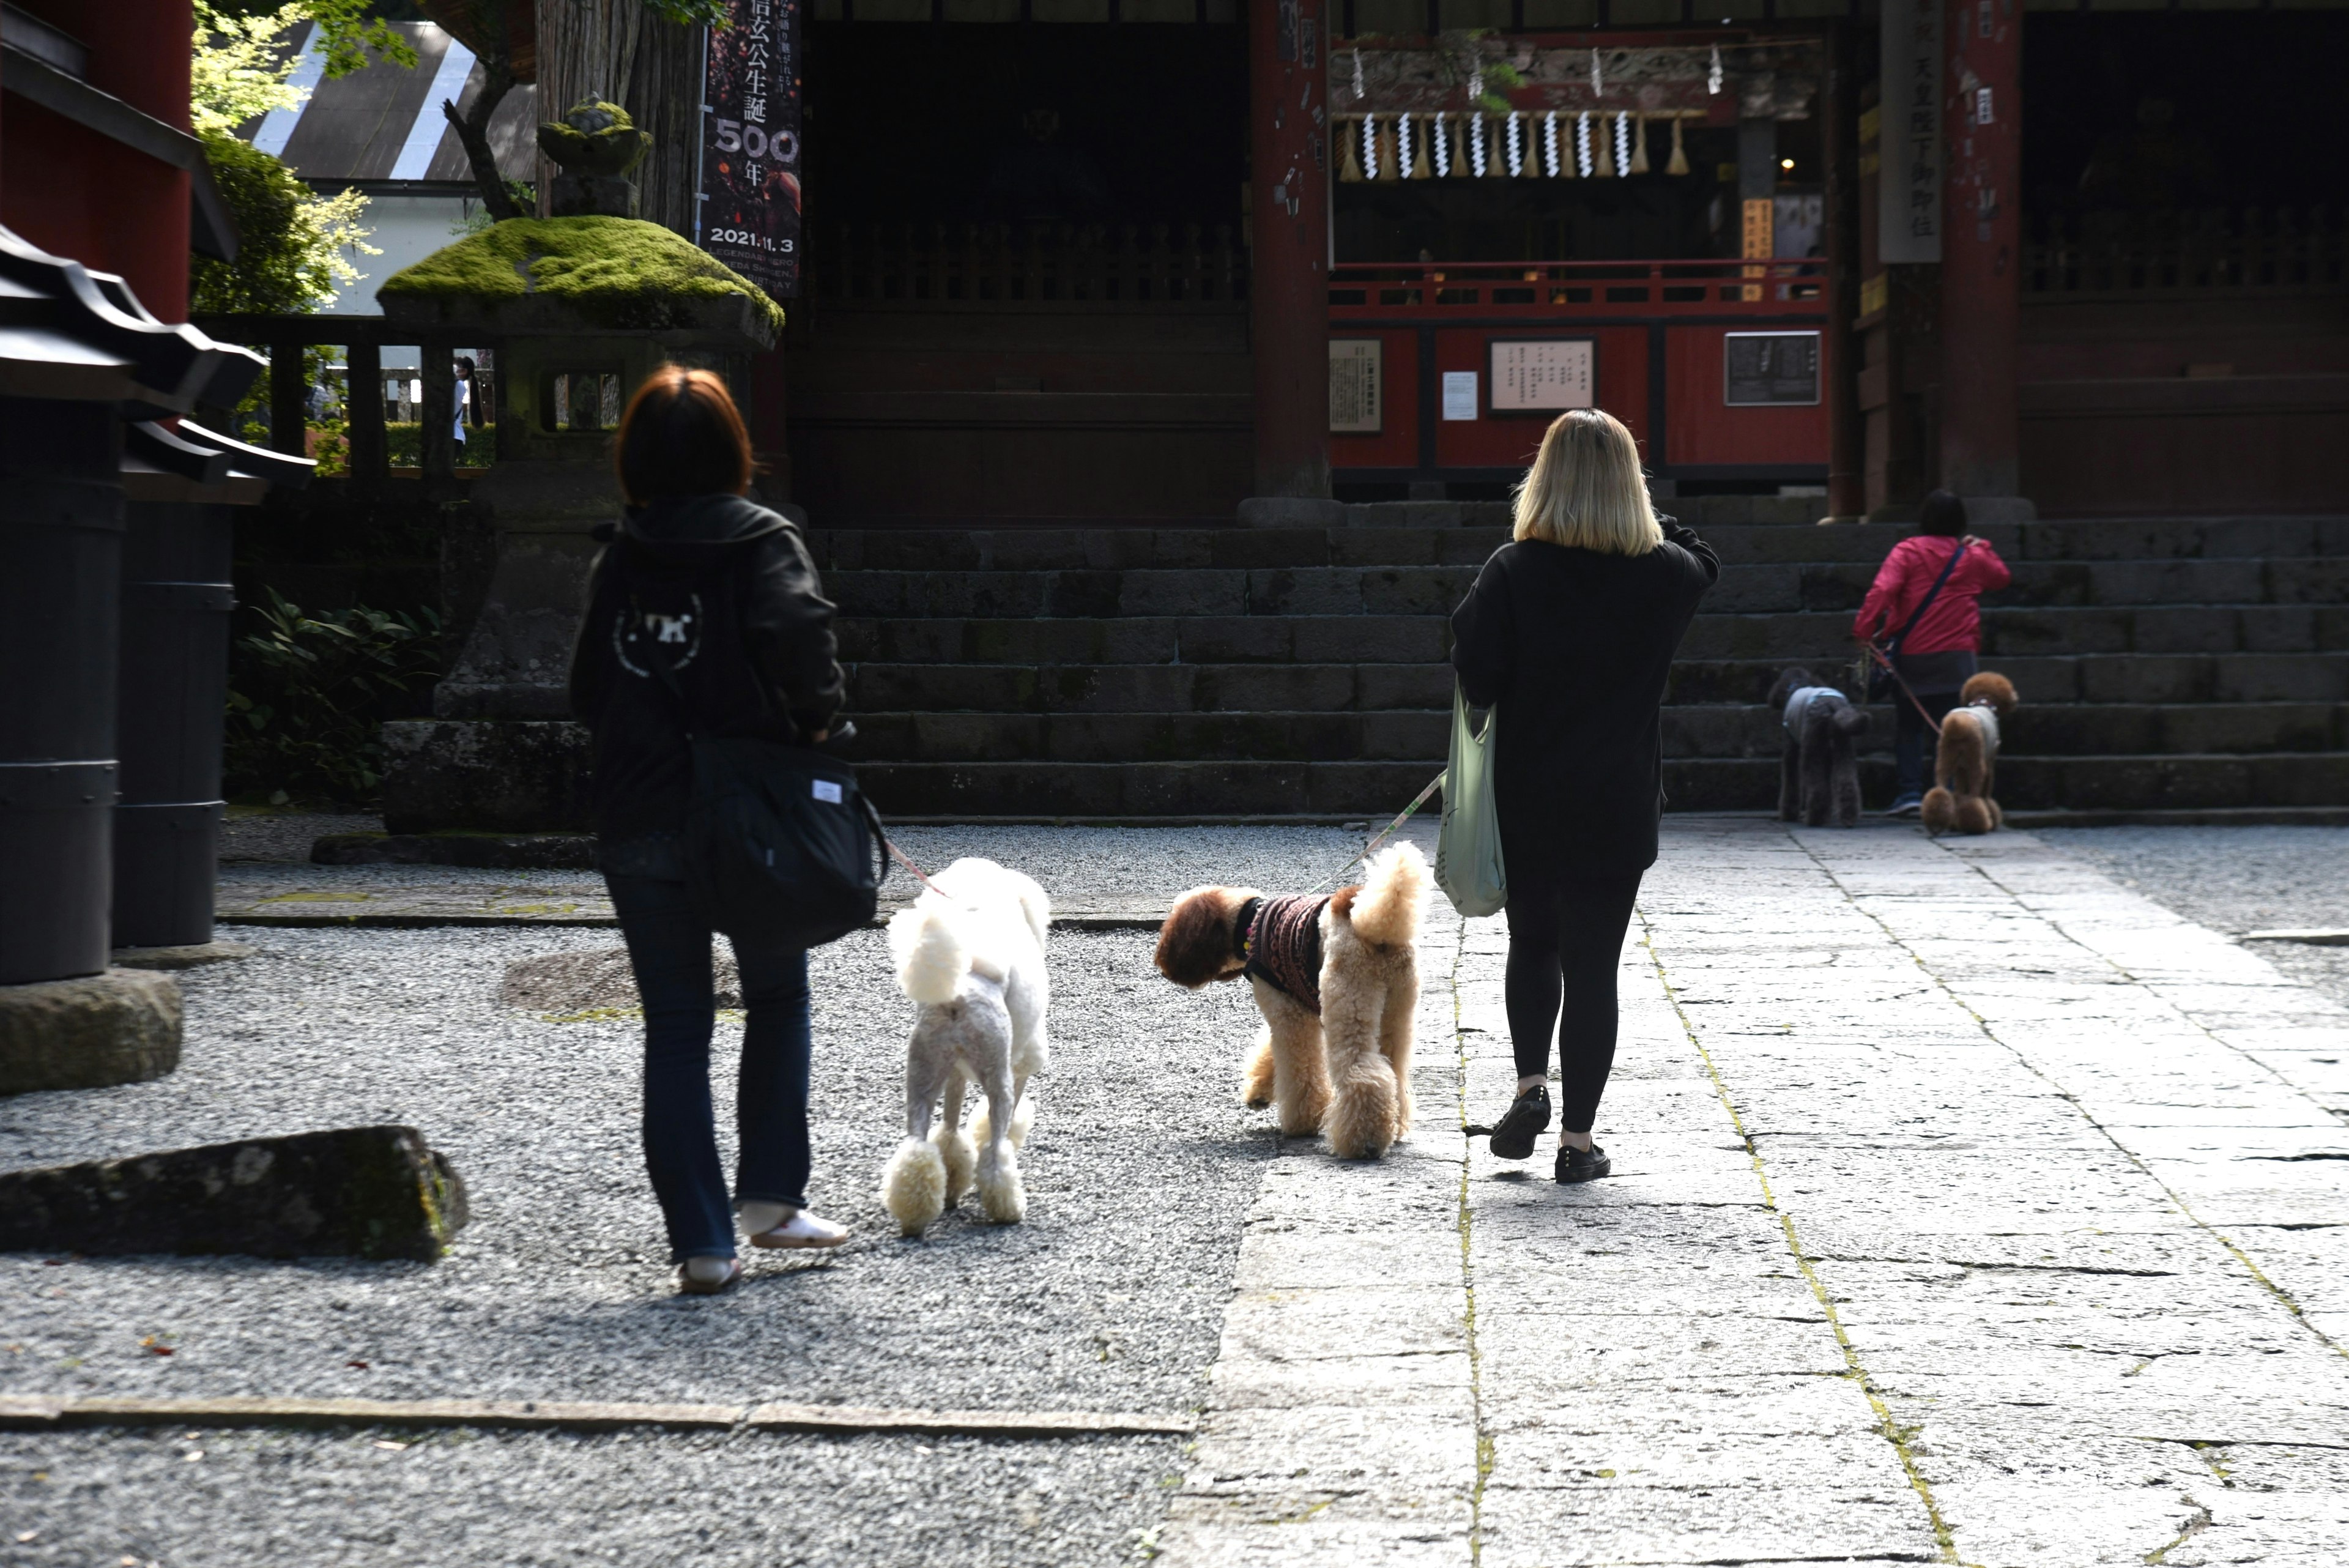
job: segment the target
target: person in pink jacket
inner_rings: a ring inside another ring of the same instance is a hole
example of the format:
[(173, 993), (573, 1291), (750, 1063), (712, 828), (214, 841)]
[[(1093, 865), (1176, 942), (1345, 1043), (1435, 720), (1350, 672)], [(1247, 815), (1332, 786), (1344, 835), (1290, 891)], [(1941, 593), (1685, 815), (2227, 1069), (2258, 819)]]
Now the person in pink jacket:
[[(1963, 501), (1947, 491), (1934, 491), (1922, 504), (1918, 534), (1896, 545), (1879, 569), (1855, 620), (1854, 636), (1882, 647), (1935, 724), (1953, 707), (1964, 681), (1976, 671), (1981, 643), (1979, 597), (2010, 583), (2011, 571), (1988, 544), (1966, 532)], [(1910, 818), (1919, 814), (1926, 784), (1926, 740), (1931, 730), (1916, 704), (1895, 688), (1898, 791), (1889, 815)]]

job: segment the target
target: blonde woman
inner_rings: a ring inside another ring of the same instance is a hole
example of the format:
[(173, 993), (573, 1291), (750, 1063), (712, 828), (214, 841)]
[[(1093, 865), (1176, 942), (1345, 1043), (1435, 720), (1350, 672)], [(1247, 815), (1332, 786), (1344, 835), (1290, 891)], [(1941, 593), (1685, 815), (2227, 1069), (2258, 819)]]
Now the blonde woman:
[(1595, 409), (1572, 410), (1552, 423), (1516, 495), (1514, 538), (1489, 559), (1453, 618), (1453, 662), (1469, 702), (1496, 709), (1495, 787), (1507, 888), (1506, 1010), (1519, 1075), (1516, 1098), (1490, 1134), (1496, 1157), (1526, 1159), (1552, 1115), (1547, 1085), (1553, 1036), (1557, 1044), (1562, 1108), (1557, 1180), (1578, 1183), (1609, 1174), (1609, 1159), (1590, 1136), (1614, 1054), (1617, 1028), (1616, 968), (1641, 875), (1657, 857), (1660, 811), (1660, 706), (1673, 654), (1720, 566), (1713, 551), (1690, 531), (1653, 513), (1631, 433), (1614, 417)]

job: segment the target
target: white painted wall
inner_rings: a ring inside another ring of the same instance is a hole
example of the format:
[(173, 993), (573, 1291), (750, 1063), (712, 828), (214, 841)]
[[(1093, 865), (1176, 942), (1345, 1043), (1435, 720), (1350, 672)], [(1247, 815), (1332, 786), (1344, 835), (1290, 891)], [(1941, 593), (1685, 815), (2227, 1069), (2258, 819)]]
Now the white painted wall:
[[(380, 315), (376, 291), (383, 280), (460, 238), (460, 224), (478, 204), (477, 199), (464, 195), (379, 195), (369, 198), (360, 221), (370, 231), (366, 242), (383, 253), (375, 256), (347, 249), (346, 256), (363, 275), (357, 283), (345, 288), (330, 309), (338, 314)], [(391, 366), (394, 353), (407, 354), (398, 364), (415, 365), (414, 350), (387, 350), (386, 364)]]

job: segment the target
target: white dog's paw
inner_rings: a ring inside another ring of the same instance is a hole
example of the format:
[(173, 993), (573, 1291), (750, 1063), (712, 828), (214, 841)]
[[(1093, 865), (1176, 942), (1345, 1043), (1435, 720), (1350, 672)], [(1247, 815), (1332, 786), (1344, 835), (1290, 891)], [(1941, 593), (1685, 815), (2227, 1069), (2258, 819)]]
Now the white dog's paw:
[(981, 1159), (977, 1178), (982, 1212), (990, 1222), (1015, 1223), (1023, 1220), (1027, 1202), (1018, 1159), (1008, 1152), (999, 1163), (990, 1148)]
[(933, 1129), (932, 1138), (943, 1159), (944, 1179), (944, 1203), (950, 1208), (971, 1189), (978, 1154), (971, 1133), (961, 1130), (950, 1131), (941, 1126)]
[(885, 1208), (899, 1225), (902, 1236), (916, 1237), (942, 1214), (948, 1199), (948, 1168), (936, 1144), (909, 1137), (903, 1140), (885, 1168), (880, 1194)]
[[(1022, 1096), (1016, 1108), (1007, 1137), (1014, 1147), (1024, 1147), (1034, 1119), (1035, 1096), (1030, 1093)], [(982, 1103), (973, 1119), (970, 1134), (974, 1145), (984, 1145), (991, 1141), (991, 1107)]]

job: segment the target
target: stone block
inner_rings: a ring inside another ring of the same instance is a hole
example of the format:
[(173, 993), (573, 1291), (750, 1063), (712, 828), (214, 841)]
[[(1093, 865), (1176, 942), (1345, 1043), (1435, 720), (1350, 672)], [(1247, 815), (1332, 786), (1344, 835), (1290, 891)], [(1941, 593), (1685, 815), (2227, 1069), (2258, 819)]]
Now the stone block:
[(1124, 574), (1113, 607), (1090, 613), (1136, 616), (1227, 616), (1249, 613), (1247, 588), (1249, 574), (1236, 570), (1138, 571)]
[[(1133, 576), (1151, 576), (1156, 574), (1127, 574), (1112, 569), (1061, 570), (1048, 575), (1039, 614), (1054, 618), (1106, 618), (1124, 613), (1123, 598), (1125, 587)], [(1145, 607), (1141, 613), (1158, 613)]]
[(2132, 650), (2142, 653), (2228, 652), (2237, 650), (2240, 639), (2239, 613), (2230, 606), (2147, 606), (2131, 612)]
[(258, 1138), (110, 1160), (0, 1174), (0, 1251), (67, 1251), (93, 1255), (151, 1253), (237, 1253), (273, 1257), (336, 1256), (434, 1261), (468, 1216), (463, 1185), (444, 1159), (411, 1127), (385, 1125)]
[(2265, 599), (2278, 604), (2339, 604), (2349, 600), (2349, 558), (2335, 557), (2316, 559), (2272, 560), (2256, 564), (2265, 576)]
[(216, 940), (204, 943), (173, 946), (121, 948), (115, 950), (110, 960), (113, 968), (173, 971), (252, 957), (258, 950), (249, 944), (227, 940)]
[(1284, 568), (1250, 571), (1247, 582), (1247, 611), (1252, 614), (1313, 616), (1350, 616), (1366, 609), (1363, 590), (1365, 573), (1354, 568)]
[(589, 825), (590, 738), (585, 725), (560, 722), (435, 720), (388, 722), (382, 732), (388, 762), (384, 787), (384, 822), (388, 833), (415, 835), (450, 828), (525, 833), (585, 829)]
[(112, 969), (100, 975), (0, 987), (0, 1094), (92, 1087), (150, 1080), (173, 1071), (180, 1062), (183, 1015), (180, 988), (167, 975), (141, 969)]
[(1449, 626), (1444, 616), (1365, 616), (1302, 618), (1292, 621), (1295, 656), (1300, 662), (1412, 664), (1441, 662), (1449, 656)]
[(1333, 541), (1344, 536), (1321, 529), (1280, 529), (1221, 531), (1206, 535), (1210, 561), (1200, 563), (1222, 568), (1319, 567), (1333, 565)]
[(310, 858), (315, 864), (337, 866), (433, 865), (483, 868), (594, 869), (596, 866), (595, 837), (583, 834), (518, 834), (449, 833), (409, 835), (360, 833), (324, 836), (313, 842)]
[(1346, 526), (1350, 509), (1337, 501), (1324, 498), (1300, 497), (1251, 497), (1241, 500), (1237, 508), (1237, 521), (1242, 527), (1282, 529), (1310, 528), (1324, 529)]
[(1441, 710), (1449, 714), (1455, 678), (1448, 663), (1412, 664), (1366, 664), (1355, 667), (1356, 708), (1366, 711), (1390, 710)]
[(1175, 631), (1180, 659), (1190, 663), (1277, 663), (1305, 655), (1294, 649), (1294, 628), (1298, 623), (1283, 618), (1216, 616), (1179, 621)]
[(1437, 615), (1448, 618), (1465, 596), (1477, 576), (1474, 567), (1393, 567), (1362, 572), (1360, 592), (1362, 608), (1369, 613), (1386, 615)]

